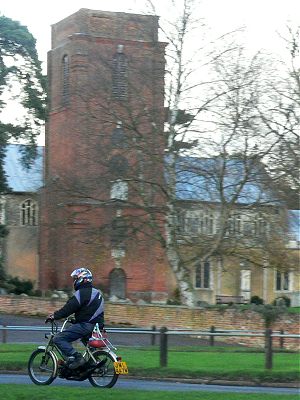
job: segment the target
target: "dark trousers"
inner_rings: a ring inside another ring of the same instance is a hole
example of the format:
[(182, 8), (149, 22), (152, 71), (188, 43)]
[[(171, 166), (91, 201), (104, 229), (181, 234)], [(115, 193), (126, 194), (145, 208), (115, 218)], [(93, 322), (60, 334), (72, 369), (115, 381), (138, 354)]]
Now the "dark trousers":
[(63, 331), (56, 334), (53, 340), (55, 344), (60, 350), (65, 357), (69, 357), (75, 354), (76, 350), (72, 347), (71, 343), (75, 341), (91, 334), (94, 328), (94, 324), (86, 322), (77, 323), (69, 327)]

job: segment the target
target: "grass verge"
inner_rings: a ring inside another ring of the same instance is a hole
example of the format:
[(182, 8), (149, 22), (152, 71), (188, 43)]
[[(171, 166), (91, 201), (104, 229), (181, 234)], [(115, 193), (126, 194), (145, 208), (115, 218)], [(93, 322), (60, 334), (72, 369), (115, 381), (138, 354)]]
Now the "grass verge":
[[(161, 378), (174, 377), (215, 380), (244, 380), (258, 382), (298, 382), (300, 377), (299, 368), (299, 354), (290, 352), (283, 352), (275, 353), (273, 357), (273, 370), (267, 370), (263, 367), (265, 362), (263, 353), (255, 353), (252, 349), (248, 352), (244, 351), (233, 351), (228, 348), (222, 348), (220, 347), (215, 349), (202, 347), (197, 350), (194, 346), (191, 350), (178, 348), (172, 348), (168, 353), (168, 366), (163, 368), (159, 367), (159, 349), (154, 346), (150, 348), (144, 348), (120, 347), (117, 352), (128, 365), (130, 376), (155, 377)], [(2, 344), (0, 347), (0, 370), (13, 371), (21, 371), (26, 370), (29, 357), (31, 353), (36, 347), (35, 345), (11, 344)]]
[(24, 385), (7, 385), (2, 384), (0, 387), (1, 392), (5, 395), (5, 400), (54, 400), (78, 400), (78, 398), (83, 398), (86, 400), (98, 400), (105, 397), (105, 400), (150, 400), (174, 400), (174, 394), (177, 399), (183, 398), (186, 400), (211, 400), (239, 400), (299, 400), (298, 395), (269, 394), (259, 393), (256, 394), (250, 393), (241, 394), (237, 393), (226, 393), (198, 392), (170, 392), (150, 391), (126, 390), (114, 388), (110, 389), (81, 388), (79, 387), (74, 388), (58, 387), (43, 387)]

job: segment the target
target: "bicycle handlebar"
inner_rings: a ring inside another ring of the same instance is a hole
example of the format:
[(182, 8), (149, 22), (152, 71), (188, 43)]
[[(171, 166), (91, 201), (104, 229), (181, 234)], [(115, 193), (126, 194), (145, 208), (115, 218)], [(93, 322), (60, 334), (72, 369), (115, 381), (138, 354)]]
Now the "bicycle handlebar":
[[(45, 319), (45, 324), (50, 323), (51, 323), (51, 332), (53, 333), (57, 333), (58, 329), (58, 325), (55, 321), (54, 318), (49, 318), (49, 317)], [(73, 316), (69, 316), (64, 320), (63, 327), (64, 327), (67, 322), (73, 324), (76, 322), (75, 318)]]

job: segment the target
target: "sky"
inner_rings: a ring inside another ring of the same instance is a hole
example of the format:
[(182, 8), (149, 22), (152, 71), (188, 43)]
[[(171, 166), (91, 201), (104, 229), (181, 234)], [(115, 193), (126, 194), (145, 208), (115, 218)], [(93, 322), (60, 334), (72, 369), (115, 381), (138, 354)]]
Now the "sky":
[[(300, 0), (198, 0), (198, 13), (206, 22), (216, 34), (221, 34), (245, 25), (247, 28), (246, 41), (250, 47), (257, 48), (264, 47), (275, 52), (278, 41), (277, 31), (282, 31), (288, 22), (300, 25)], [(18, 21), (27, 26), (29, 30), (37, 40), (37, 47), (40, 59), (43, 63), (45, 68), (47, 52), (50, 48), (51, 32), (51, 25), (57, 22), (82, 8), (107, 11), (120, 11), (140, 13), (146, 11), (143, 0), (72, 0), (68, 1), (58, 0), (45, 1), (37, 0), (2, 0), (0, 6), (0, 14)], [(169, 0), (152, 0), (157, 6), (157, 14), (162, 16), (170, 14)], [(178, 4), (183, 0), (177, 0)]]
[[(211, 34), (215, 36), (221, 35), (246, 25), (246, 30), (243, 38), (246, 45), (254, 51), (264, 48), (269, 52), (280, 53), (283, 48), (277, 32), (284, 32), (287, 25), (293, 26), (300, 25), (300, 0), (195, 0), (195, 15), (203, 19), (210, 29)], [(2, 0), (0, 4), (0, 14), (17, 21), (26, 26), (36, 39), (39, 58), (42, 62), (44, 74), (46, 71), (47, 52), (51, 49), (51, 25), (61, 20), (82, 8), (87, 8), (95, 10), (141, 13), (147, 12), (144, 0), (64, 0), (52, 0), (47, 2), (40, 0)], [(170, 0), (152, 0), (156, 6), (157, 14), (163, 18), (172, 15), (172, 7), (170, 10)], [(176, 4), (180, 4), (184, 0), (176, 0)]]

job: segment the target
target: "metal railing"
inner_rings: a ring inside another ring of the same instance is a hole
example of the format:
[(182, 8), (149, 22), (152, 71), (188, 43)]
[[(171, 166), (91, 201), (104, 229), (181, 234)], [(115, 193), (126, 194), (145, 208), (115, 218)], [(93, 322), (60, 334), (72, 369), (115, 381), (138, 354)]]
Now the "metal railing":
[[(214, 337), (264, 337), (265, 363), (265, 369), (272, 369), (273, 365), (273, 354), (274, 350), (273, 345), (273, 338), (278, 337), (280, 340), (280, 348), (284, 348), (284, 339), (300, 339), (300, 334), (290, 334), (286, 333), (282, 330), (278, 331), (274, 331), (268, 327), (265, 331), (259, 330), (229, 330), (217, 329), (213, 326), (208, 330), (184, 330), (182, 329), (170, 330), (165, 327), (161, 327), (158, 331), (154, 325), (151, 329), (128, 328), (106, 328), (107, 333), (133, 334), (150, 335), (151, 345), (154, 345), (156, 336), (159, 336), (160, 362), (160, 367), (166, 367), (168, 363), (168, 337), (177, 335), (195, 337), (208, 337), (209, 339), (210, 347), (215, 345)], [(2, 331), (2, 342), (7, 344), (7, 331), (19, 331), (32, 332), (36, 331), (49, 332), (49, 327), (33, 326), (10, 326), (0, 325), (0, 331)]]

